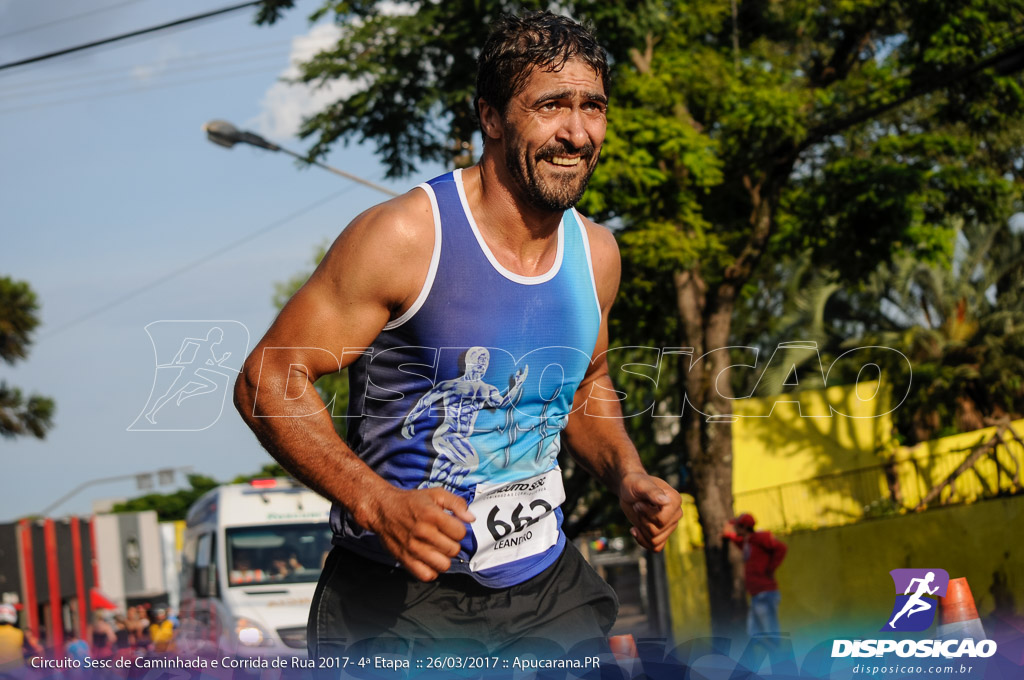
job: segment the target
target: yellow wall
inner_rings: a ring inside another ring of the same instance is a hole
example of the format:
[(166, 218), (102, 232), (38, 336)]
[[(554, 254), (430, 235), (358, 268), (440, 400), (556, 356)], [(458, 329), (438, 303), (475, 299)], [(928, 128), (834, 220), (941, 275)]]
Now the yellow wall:
[[(741, 493), (817, 476), (824, 473), (876, 465), (879, 461), (875, 452), (884, 447), (891, 435), (892, 425), (888, 394), (879, 390), (877, 382), (865, 382), (857, 389), (846, 386), (738, 401), (733, 413), (740, 418), (731, 426), (735, 460), (733, 493)], [(841, 413), (832, 413), (832, 406)]]
[[(892, 427), (890, 400), (886, 391), (873, 381), (861, 383), (858, 387), (838, 387), (738, 401), (734, 412), (739, 418), (733, 425), (734, 480), (733, 484), (736, 512), (750, 512), (758, 518), (761, 526), (775, 530), (838, 525), (857, 520), (863, 515), (864, 505), (888, 496), (884, 477), (876, 473), (858, 474), (856, 479), (840, 473), (879, 465), (879, 453), (890, 447)], [(860, 491), (858, 499), (852, 498), (848, 490), (854, 483)], [(813, 482), (791, 483), (814, 478)]]
[[(856, 387), (839, 387), (737, 401), (734, 410), (737, 420), (732, 424), (734, 505), (737, 512), (751, 512), (761, 527), (775, 531), (834, 526), (857, 521), (889, 507), (890, 490), (880, 464), (891, 461), (901, 490), (901, 506), (914, 508), (931, 488), (943, 481), (967, 458), (972, 448), (994, 436), (995, 427), (938, 439), (909, 448), (897, 446), (893, 439), (890, 398), (877, 382), (865, 382)], [(1010, 444), (995, 451), (999, 462), (985, 457), (939, 497), (943, 503), (967, 502), (995, 495), (995, 491), (1014, 492), (1021, 489), (1021, 468), (1024, 464), (1024, 445), (1008, 436)], [(1024, 419), (1012, 424), (1024, 440)]]
[[(914, 507), (923, 499), (929, 490), (947, 479), (968, 456), (973, 448), (989, 440), (996, 434), (997, 428), (992, 427), (921, 443), (913, 447), (901, 447), (895, 451), (894, 459), (897, 463), (903, 506)], [(957, 478), (952, 488), (946, 488), (938, 499), (942, 502), (970, 502), (981, 497), (993, 495), (993, 490), (1018, 491), (1021, 487), (1021, 467), (1024, 462), (1024, 445), (1009, 432), (1003, 435), (1004, 445), (997, 446), (992, 453), (998, 460), (998, 464), (988, 453), (969, 470)], [(1024, 419), (1011, 423), (1011, 429), (1024, 439)]]
[[(884, 503), (890, 492), (880, 465), (890, 460), (897, 474), (904, 508), (916, 506), (928, 490), (948, 477), (968, 456), (972, 447), (993, 437), (995, 427), (948, 437), (912, 447), (899, 447), (891, 440), (890, 398), (873, 383), (861, 383), (859, 390), (845, 387), (736, 401), (733, 434), (735, 510), (756, 515), (759, 528), (784, 533), (801, 528), (786, 538), (791, 550), (779, 578), (784, 599), (781, 613), (783, 628), (795, 631), (827, 622), (884, 616), (893, 602), (888, 570), (912, 566), (945, 568), (952, 577), (968, 576), (982, 615), (995, 609), (993, 590), (1011, 594), (1018, 612), (1024, 611), (1024, 558), (1009, 534), (1024, 518), (1024, 496), (863, 521), (872, 500)], [(669, 543), (667, 562), (674, 632), (680, 640), (708, 633), (710, 621), (699, 519), (692, 498), (684, 497), (684, 519)], [(1020, 466), (1024, 466), (1024, 444), (1013, 442), (996, 452), (1003, 469), (987, 457), (958, 479), (954, 489), (943, 492), (940, 502), (962, 503), (993, 495), (994, 490), (1020, 491)], [(1024, 420), (1012, 424), (1024, 439)], [(800, 417), (830, 413), (829, 407), (846, 415)]]
[[(777, 574), (781, 592), (780, 623), (783, 630), (799, 634), (841, 630), (845, 625), (855, 630), (866, 625), (881, 627), (893, 604), (893, 584), (887, 572), (893, 568), (944, 568), (952, 578), (966, 576), (983, 620), (999, 607), (1002, 613), (1024, 614), (1024, 550), (1019, 535), (1024, 522), (1024, 497), (1020, 495), (814, 531), (804, 531), (783, 537), (790, 549)], [(673, 631), (677, 641), (710, 634), (705, 570), (701, 551), (690, 548), (685, 538), (670, 541), (667, 557)]]

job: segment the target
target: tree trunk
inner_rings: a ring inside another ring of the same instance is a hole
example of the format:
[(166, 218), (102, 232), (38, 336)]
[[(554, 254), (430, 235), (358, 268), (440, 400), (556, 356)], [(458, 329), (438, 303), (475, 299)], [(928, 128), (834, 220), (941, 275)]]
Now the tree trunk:
[(742, 555), (722, 534), (734, 514), (732, 486), (733, 457), (731, 435), (733, 392), (730, 377), (729, 345), (733, 315), (740, 290), (757, 265), (770, 234), (776, 186), (744, 178), (744, 184), (751, 202), (750, 237), (732, 265), (727, 268), (722, 282), (709, 291), (698, 266), (689, 271), (677, 273), (674, 278), (679, 316), (682, 323), (685, 345), (693, 348), (693, 360), (680, 381), (688, 403), (683, 418), (685, 456), (692, 476), (694, 493), (703, 534), (712, 630), (714, 635), (741, 636), (747, 607)]
[(688, 403), (683, 415), (683, 441), (705, 545), (705, 561), (713, 634), (731, 636), (740, 633), (746, 610), (742, 557), (721, 534), (733, 516), (731, 427), (729, 421), (707, 422), (710, 416), (729, 413), (732, 391), (728, 383), (728, 352), (714, 352), (701, 361), (707, 352), (727, 346), (733, 303), (724, 304), (720, 294), (713, 296), (713, 312), (708, 316), (706, 286), (698, 270), (677, 273), (675, 277), (678, 310), (683, 323), (684, 343), (693, 349), (693, 359), (681, 379)]
[(698, 427), (700, 445), (698, 449), (688, 451), (691, 457), (691, 469), (695, 484), (695, 499), (702, 529), (712, 630), (713, 635), (734, 636), (741, 633), (746, 607), (744, 592), (742, 556), (721, 536), (733, 514), (731, 465), (722, 459), (731, 453), (730, 428), (728, 423), (708, 423), (701, 417)]

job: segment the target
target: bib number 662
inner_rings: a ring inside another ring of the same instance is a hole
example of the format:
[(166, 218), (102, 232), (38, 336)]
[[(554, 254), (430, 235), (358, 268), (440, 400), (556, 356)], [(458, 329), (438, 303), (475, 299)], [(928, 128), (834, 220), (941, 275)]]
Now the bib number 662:
[[(528, 509), (521, 503), (517, 504), (511, 514), (510, 523), (498, 518), (502, 506), (495, 506), (487, 516), (487, 529), (495, 541), (502, 539), (513, 533), (521, 531), (537, 522), (552, 510), (552, 506), (544, 500), (536, 499), (529, 504), (530, 514), (523, 514)], [(539, 508), (541, 512), (536, 512)]]

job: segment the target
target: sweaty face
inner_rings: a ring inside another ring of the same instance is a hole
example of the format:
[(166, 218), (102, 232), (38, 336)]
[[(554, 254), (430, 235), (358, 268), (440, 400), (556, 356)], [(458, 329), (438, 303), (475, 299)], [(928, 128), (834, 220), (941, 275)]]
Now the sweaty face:
[(564, 211), (579, 201), (596, 166), (606, 130), (606, 112), (607, 100), (601, 78), (587, 63), (572, 59), (558, 72), (535, 69), (523, 90), (510, 101), (503, 120), (505, 159), (506, 168), (523, 197), (536, 208), (554, 212)]

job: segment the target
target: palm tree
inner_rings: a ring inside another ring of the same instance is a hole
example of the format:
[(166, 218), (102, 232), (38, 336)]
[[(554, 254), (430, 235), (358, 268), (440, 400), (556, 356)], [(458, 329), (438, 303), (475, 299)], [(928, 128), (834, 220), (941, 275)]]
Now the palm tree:
[[(0, 276), (0, 358), (9, 365), (27, 357), (33, 331), (39, 323), (37, 316), (38, 303), (35, 295), (27, 283)], [(16, 436), (27, 435), (44, 438), (47, 430), (51, 429), (55, 406), (52, 399), (36, 395), (25, 397), (19, 389), (0, 379), (0, 436), (11, 438)]]

